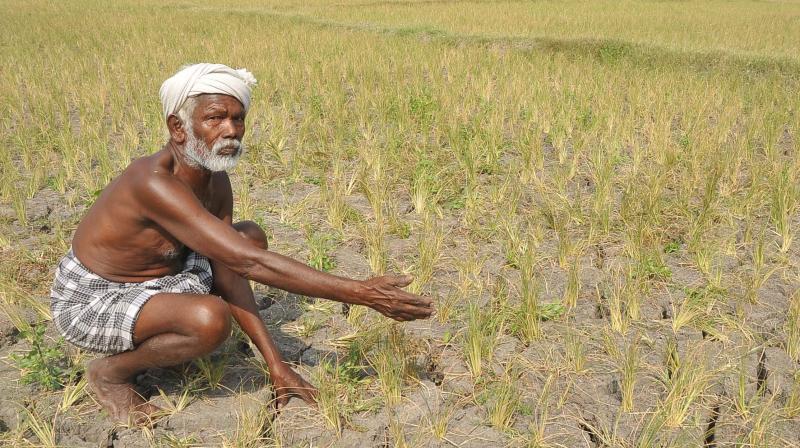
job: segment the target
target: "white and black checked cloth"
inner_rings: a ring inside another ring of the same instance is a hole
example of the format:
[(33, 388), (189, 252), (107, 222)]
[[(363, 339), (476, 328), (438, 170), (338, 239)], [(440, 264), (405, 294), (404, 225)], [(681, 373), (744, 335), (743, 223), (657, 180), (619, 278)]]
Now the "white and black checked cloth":
[(84, 349), (104, 353), (116, 353), (133, 349), (133, 329), (140, 311), (149, 298), (158, 293), (182, 293), (209, 294), (213, 282), (211, 266), (208, 258), (194, 252), (188, 253), (183, 270), (176, 274), (137, 283), (120, 283), (107, 280), (92, 272), (81, 263), (70, 249), (66, 256), (61, 259), (56, 271), (54, 286), (51, 291), (51, 309), (55, 326), (66, 340)]

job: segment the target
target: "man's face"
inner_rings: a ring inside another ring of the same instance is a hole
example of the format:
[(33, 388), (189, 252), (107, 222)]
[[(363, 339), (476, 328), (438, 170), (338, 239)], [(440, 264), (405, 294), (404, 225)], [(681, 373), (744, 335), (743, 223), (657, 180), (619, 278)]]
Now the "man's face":
[(226, 95), (208, 94), (196, 97), (196, 103), (191, 122), (187, 124), (186, 154), (190, 161), (211, 171), (226, 171), (234, 168), (245, 149), (241, 141), (245, 131), (244, 121), (245, 113), (242, 104), (234, 98)]

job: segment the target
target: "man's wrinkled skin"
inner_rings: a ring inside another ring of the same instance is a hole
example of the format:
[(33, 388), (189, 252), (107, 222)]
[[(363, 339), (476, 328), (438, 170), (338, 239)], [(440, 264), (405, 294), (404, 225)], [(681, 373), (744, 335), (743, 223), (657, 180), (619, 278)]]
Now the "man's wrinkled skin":
[[(258, 313), (248, 279), (298, 294), (368, 306), (395, 320), (405, 321), (429, 317), (433, 310), (431, 300), (400, 290), (411, 282), (409, 276), (385, 276), (359, 281), (330, 275), (268, 250), (265, 232), (253, 222), (232, 222), (233, 198), (228, 174), (190, 165), (185, 155), (188, 129), (175, 114), (166, 119), (171, 138), (160, 151), (135, 161), (117, 178), (108, 185), (79, 225), (72, 242), (74, 253), (83, 264), (102, 277), (117, 282), (139, 282), (179, 272), (188, 250), (193, 250), (211, 259), (214, 281), (212, 295), (161, 293), (154, 296), (143, 306), (134, 329), (135, 349), (93, 361), (87, 371), (89, 384), (104, 408), (121, 421), (145, 422), (158, 409), (147, 403), (133, 390), (131, 381), (135, 374), (147, 368), (175, 365), (210, 353), (229, 336), (231, 315), (251, 339), (267, 363), (279, 408), (294, 396), (314, 404), (317, 391), (284, 362)], [(230, 138), (241, 141), (245, 132), (245, 112), (239, 100), (225, 95), (200, 95), (190, 124), (196, 136), (211, 148), (218, 139)]]

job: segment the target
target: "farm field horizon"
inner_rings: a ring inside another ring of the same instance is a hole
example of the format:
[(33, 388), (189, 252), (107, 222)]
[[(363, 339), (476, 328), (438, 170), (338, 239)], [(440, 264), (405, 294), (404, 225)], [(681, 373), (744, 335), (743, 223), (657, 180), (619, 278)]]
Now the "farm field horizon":
[[(231, 6), (202, 1), (75, 1), (62, 3), (5, 1), (0, 23), (0, 140), (6, 149), (0, 153), (0, 444), (9, 446), (444, 447), (787, 447), (800, 445), (800, 201), (800, 1), (389, 1), (241, 2)], [(213, 61), (252, 71), (258, 81), (246, 122), (245, 155), (232, 173), (235, 220), (253, 220), (268, 232), (270, 249), (335, 274), (361, 279), (393, 271), (415, 276), (408, 290), (434, 299), (436, 313), (431, 319), (398, 324), (367, 308), (300, 296), (256, 284), (259, 312), (284, 356), (321, 392), (316, 410), (295, 399), (275, 417), (269, 409), (270, 389), (266, 364), (240, 329), (209, 357), (169, 369), (150, 369), (137, 377), (137, 384), (165, 413), (153, 428), (116, 427), (89, 393), (82, 372), (94, 355), (63, 343), (51, 321), (48, 298), (56, 264), (69, 248), (77, 224), (105, 186), (133, 160), (159, 150), (168, 138), (157, 91), (162, 82), (185, 64)]]

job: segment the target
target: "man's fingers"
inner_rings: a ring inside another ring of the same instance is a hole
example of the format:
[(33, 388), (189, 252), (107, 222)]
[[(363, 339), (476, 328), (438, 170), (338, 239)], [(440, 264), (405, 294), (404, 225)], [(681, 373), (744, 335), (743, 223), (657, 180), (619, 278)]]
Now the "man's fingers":
[(403, 311), (410, 313), (414, 315), (429, 315), (433, 310), (433, 302), (422, 298), (417, 296), (414, 296), (409, 300), (405, 302), (405, 306), (403, 307)]
[(396, 296), (397, 300), (410, 306), (428, 308), (432, 307), (433, 301), (424, 297), (404, 291), (400, 291)]
[(433, 311), (432, 309), (428, 309), (416, 308), (416, 309), (397, 311), (388, 316), (398, 321), (410, 321), (430, 317)]
[(411, 313), (404, 311), (395, 311), (388, 317), (390, 317), (395, 320), (403, 322), (413, 320), (415, 320), (415, 318)]
[(277, 405), (276, 407), (279, 409), (283, 407), (288, 404), (289, 398), (290, 397), (286, 394), (282, 394), (277, 397), (276, 403)]
[(411, 307), (405, 312), (411, 315), (413, 319), (426, 318), (430, 316), (433, 312), (432, 306), (429, 305), (425, 306), (417, 306)]
[(307, 404), (316, 406), (318, 401), (318, 392), (316, 388), (312, 388), (308, 389), (304, 389), (302, 395), (301, 395), (303, 399)]
[(413, 316), (414, 319), (422, 319), (430, 317), (433, 311), (432, 309), (425, 309), (427, 310), (422, 310), (415, 313)]
[(384, 310), (381, 313), (396, 320), (404, 321), (429, 317), (433, 312), (432, 302), (428, 301), (417, 296), (410, 295), (405, 297), (401, 296), (396, 299), (397, 301), (392, 304)]

